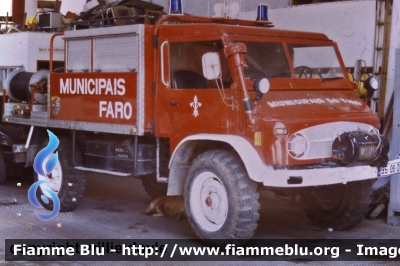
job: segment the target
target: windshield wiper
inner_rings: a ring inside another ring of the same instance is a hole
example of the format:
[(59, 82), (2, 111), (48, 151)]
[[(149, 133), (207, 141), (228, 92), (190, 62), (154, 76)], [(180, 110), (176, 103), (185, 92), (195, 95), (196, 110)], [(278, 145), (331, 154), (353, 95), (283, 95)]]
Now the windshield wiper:
[(330, 81), (331, 80), (342, 79), (345, 77), (331, 77), (325, 78), (321, 77), (321, 81), (323, 82), (329, 80)]

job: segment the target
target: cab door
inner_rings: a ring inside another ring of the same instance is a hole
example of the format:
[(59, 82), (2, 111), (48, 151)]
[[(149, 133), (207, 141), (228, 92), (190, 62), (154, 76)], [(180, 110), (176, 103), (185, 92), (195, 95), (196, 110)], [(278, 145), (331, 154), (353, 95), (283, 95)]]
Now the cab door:
[(226, 117), (227, 107), (222, 100), (219, 89), (214, 81), (207, 80), (203, 75), (201, 61), (202, 55), (208, 51), (217, 51), (222, 48), (215, 44), (219, 41), (197, 42), (174, 42), (164, 39), (160, 45), (160, 80), (157, 92), (157, 132), (171, 136), (176, 135), (183, 137), (188, 135), (204, 133), (223, 133), (227, 131), (227, 126)]

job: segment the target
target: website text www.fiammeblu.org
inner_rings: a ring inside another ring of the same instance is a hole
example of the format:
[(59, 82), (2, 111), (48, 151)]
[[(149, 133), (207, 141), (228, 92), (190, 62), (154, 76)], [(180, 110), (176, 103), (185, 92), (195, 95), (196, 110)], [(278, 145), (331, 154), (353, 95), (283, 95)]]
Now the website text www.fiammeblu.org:
[(220, 241), (220, 243), (214, 241), (213, 246), (202, 244), (194, 240), (97, 240), (34, 240), (6, 240), (6, 260), (11, 261), (21, 260), (36, 261), (94, 261), (98, 260), (121, 261), (133, 261), (138, 260), (161, 261), (165, 260), (176, 261), (202, 261), (223, 260), (232, 261), (261, 260), (265, 261), (302, 259), (313, 260), (372, 260), (376, 259), (385, 260), (400, 260), (400, 240), (268, 240), (254, 240), (245, 245), (242, 245)]

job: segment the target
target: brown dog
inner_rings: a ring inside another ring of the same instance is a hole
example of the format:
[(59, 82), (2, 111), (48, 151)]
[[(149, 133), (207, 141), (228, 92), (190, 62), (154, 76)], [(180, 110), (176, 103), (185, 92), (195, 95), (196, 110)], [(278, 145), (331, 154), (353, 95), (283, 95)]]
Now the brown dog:
[(184, 201), (183, 196), (163, 196), (155, 199), (151, 202), (149, 206), (143, 213), (144, 214), (148, 215), (152, 214), (154, 216), (170, 216), (175, 217), (176, 220), (179, 220), (187, 216), (186, 215), (184, 205)]

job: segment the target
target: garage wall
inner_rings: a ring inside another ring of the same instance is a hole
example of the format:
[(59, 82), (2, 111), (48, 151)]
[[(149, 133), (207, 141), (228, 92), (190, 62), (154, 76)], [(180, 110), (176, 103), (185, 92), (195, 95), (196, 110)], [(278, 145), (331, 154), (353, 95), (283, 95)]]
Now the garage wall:
[[(185, 13), (193, 15), (203, 16), (207, 16), (208, 12), (208, 0), (182, 0), (182, 5)], [(244, 11), (249, 11), (256, 10), (258, 4), (262, 3), (264, 4), (268, 4), (271, 9), (287, 7), (291, 5), (292, 0), (244, 0)], [(168, 7), (169, 0), (147, 0), (150, 2), (163, 6), (166, 11)], [(351, 0), (354, 1), (366, 1), (364, 0)], [(210, 9), (212, 10), (212, 6)]]
[[(347, 67), (353, 67), (357, 59), (362, 59), (366, 61), (368, 66), (372, 66), (374, 46), (375, 20), (375, 0), (371, 1), (355, 2), (335, 2), (322, 4), (304, 5), (275, 9), (271, 9), (269, 13), (269, 20), (272, 21), (277, 29), (282, 29), (302, 31), (319, 32), (326, 34), (331, 39), (337, 42)], [(244, 19), (255, 20), (257, 15), (255, 11), (250, 12), (245, 12), (240, 16)]]
[[(208, 12), (208, 0), (182, 0), (182, 5), (185, 13), (202, 16), (207, 16)], [(271, 8), (286, 7), (290, 5), (291, 0), (244, 0), (244, 10), (255, 10), (257, 6), (260, 2), (270, 4)], [(79, 14), (82, 10), (87, 0), (63, 0), (60, 12), (64, 14), (68, 11)], [(37, 5), (37, 1), (28, 0), (25, 2), (26, 12), (28, 13), (28, 17), (35, 16), (36, 9)], [(148, 0), (148, 1), (158, 5), (163, 6), (167, 12), (168, 8), (169, 0)], [(11, 4), (11, 0), (0, 0), (3, 1), (10, 1)]]
[(9, 17), (11, 14), (11, 12), (12, 0), (1, 0), (0, 5), (0, 16), (6, 16), (8, 12)]
[[(31, 72), (35, 72), (37, 67), (37, 60), (49, 61), (49, 45), (52, 35), (51, 33), (31, 32), (22, 32), (18, 33), (3, 34), (0, 40), (1, 53), (0, 54), (0, 60), (2, 66), (16, 66), (23, 65), (26, 71)], [(64, 50), (63, 43), (61, 38), (56, 38), (54, 46), (54, 59), (62, 61), (64, 56)]]
[[(400, 1), (394, 0), (393, 4), (392, 25), (391, 36), (389, 56), (388, 77), (387, 84), (387, 95), (385, 105), (386, 107), (393, 92), (395, 84), (395, 53), (396, 49), (400, 48)], [(400, 88), (395, 88), (399, 90)]]
[[(184, 13), (200, 16), (207, 16), (208, 12), (208, 0), (182, 0), (182, 5)], [(291, 0), (244, 0), (244, 10), (248, 11), (251, 10), (256, 10), (258, 3), (264, 3), (269, 4), (271, 8), (286, 7), (290, 5)], [(168, 10), (168, 6), (169, 0), (152, 0), (153, 3), (163, 6), (166, 11)], [(213, 4), (211, 4), (210, 11), (214, 10), (213, 9)], [(209, 13), (212, 14), (214, 13)]]

